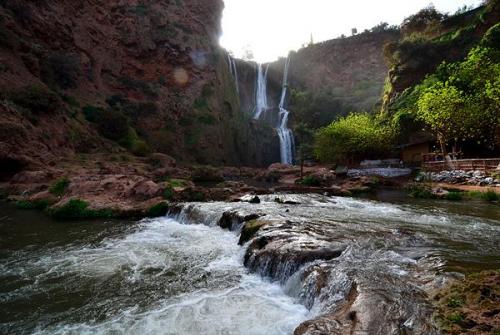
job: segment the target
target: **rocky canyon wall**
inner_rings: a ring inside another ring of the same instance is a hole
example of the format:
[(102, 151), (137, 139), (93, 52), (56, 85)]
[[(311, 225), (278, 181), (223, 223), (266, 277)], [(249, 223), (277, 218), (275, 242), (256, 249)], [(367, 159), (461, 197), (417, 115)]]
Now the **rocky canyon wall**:
[[(223, 0), (115, 1), (28, 1), (6, 0), (0, 2), (0, 90), (2, 98), (0, 120), (1, 133), (11, 133), (15, 136), (3, 136), (0, 148), (1, 159), (17, 161), (14, 165), (55, 164), (60, 158), (88, 152), (123, 151), (125, 147), (140, 155), (150, 152), (163, 152), (183, 161), (205, 164), (252, 165), (267, 164), (270, 158), (264, 155), (265, 133), (257, 126), (248, 128), (249, 118), (240, 112), (239, 102), (227, 64), (226, 53), (218, 46)], [(118, 125), (125, 122), (130, 129), (120, 132)], [(264, 141), (257, 142), (254, 130), (264, 136)], [(53, 100), (48, 108), (43, 104), (47, 97)], [(108, 118), (99, 125), (99, 118)], [(93, 113), (105, 114), (96, 118)]]

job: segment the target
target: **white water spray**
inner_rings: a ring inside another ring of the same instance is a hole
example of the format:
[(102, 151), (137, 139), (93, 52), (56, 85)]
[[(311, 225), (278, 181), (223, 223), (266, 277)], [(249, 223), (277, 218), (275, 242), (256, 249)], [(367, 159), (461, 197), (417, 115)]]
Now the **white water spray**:
[(239, 96), (239, 91), (238, 74), (235, 60), (228, 52), (228, 60), (229, 68), (230, 72), (233, 77), (234, 78), (236, 91), (238, 94)]
[(292, 131), (287, 127), (289, 115), (289, 111), (285, 110), (285, 103), (288, 87), (288, 72), (290, 61), (289, 57), (285, 62), (284, 72), (283, 77), (282, 92), (280, 101), (279, 106), (279, 123), (276, 129), (279, 136), (280, 143), (280, 147), (281, 163), (291, 165), (293, 162), (293, 154), (294, 140)]
[(255, 106), (254, 119), (259, 119), (262, 113), (268, 109), (267, 94), (267, 77), (269, 66), (267, 64), (264, 71), (262, 64), (258, 64), (257, 74), (256, 89), (256, 95)]

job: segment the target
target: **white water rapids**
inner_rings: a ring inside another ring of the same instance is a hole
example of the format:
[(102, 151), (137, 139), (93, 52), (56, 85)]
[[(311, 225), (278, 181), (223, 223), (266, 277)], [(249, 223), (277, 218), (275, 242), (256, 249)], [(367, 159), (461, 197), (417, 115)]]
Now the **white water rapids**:
[(125, 232), (125, 236), (105, 239), (98, 243), (91, 242), (82, 246), (68, 245), (64, 247), (48, 248), (38, 253), (30, 252), (14, 254), (11, 260), (2, 264), (0, 278), (8, 286), (20, 283), (20, 287), (1, 296), (1, 303), (21, 304), (25, 301), (42, 303), (42, 307), (29, 317), (15, 321), (0, 320), (0, 333), (69, 334), (253, 334), (290, 334), (297, 325), (307, 318), (308, 310), (288, 296), (279, 285), (265, 280), (256, 274), (251, 274), (242, 266), (243, 248), (238, 245), (238, 238), (235, 233), (201, 224), (183, 224), (169, 217), (142, 221), (135, 230)]

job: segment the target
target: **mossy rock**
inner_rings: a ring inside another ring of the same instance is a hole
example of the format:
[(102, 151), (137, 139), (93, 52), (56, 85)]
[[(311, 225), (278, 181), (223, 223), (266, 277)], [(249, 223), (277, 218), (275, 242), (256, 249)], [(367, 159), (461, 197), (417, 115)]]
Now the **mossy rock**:
[(161, 202), (157, 204), (152, 206), (147, 212), (147, 216), (151, 218), (157, 217), (161, 217), (166, 215), (167, 214), (169, 210), (169, 206), (167, 202)]
[(240, 236), (239, 243), (241, 245), (245, 244), (247, 242), (252, 239), (255, 235), (261, 228), (271, 224), (271, 222), (269, 221), (255, 219), (257, 220), (252, 220), (245, 223)]
[(107, 209), (101, 209), (97, 210), (89, 208), (89, 203), (80, 199), (72, 199), (67, 202), (61, 206), (49, 209), (49, 213), (54, 219), (59, 220), (68, 220), (89, 219), (108, 218), (115, 217), (114, 211)]
[(437, 305), (437, 309), (434, 318), (437, 324), (444, 333), (449, 334), (500, 334), (500, 319), (497, 318), (500, 311), (498, 303), (498, 298), (500, 295), (500, 270), (494, 271), (484, 271), (480, 273), (468, 274), (464, 280), (453, 284), (437, 294), (434, 299)]

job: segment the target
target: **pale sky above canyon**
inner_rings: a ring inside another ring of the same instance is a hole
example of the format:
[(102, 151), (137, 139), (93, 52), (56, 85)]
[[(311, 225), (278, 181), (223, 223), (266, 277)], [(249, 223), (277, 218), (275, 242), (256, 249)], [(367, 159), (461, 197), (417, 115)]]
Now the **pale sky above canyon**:
[(474, 7), (480, 4), (481, 0), (435, 0), (431, 2), (427, 0), (352, 0), (348, 1), (334, 0), (224, 0), (225, 6), (222, 24), (224, 33), (221, 37), (221, 45), (230, 51), (237, 57), (242, 57), (245, 49), (251, 49), (256, 60), (261, 62), (270, 61), (287, 54), (289, 50), (296, 50), (304, 44), (309, 42), (312, 34), (314, 42), (322, 41), (338, 37), (343, 34), (350, 36), (352, 28), (357, 28), (358, 32), (368, 29), (382, 22), (387, 22), (392, 25), (399, 25), (405, 18), (432, 3), (437, 9), (443, 12), (454, 13), (459, 8), (465, 5)]

